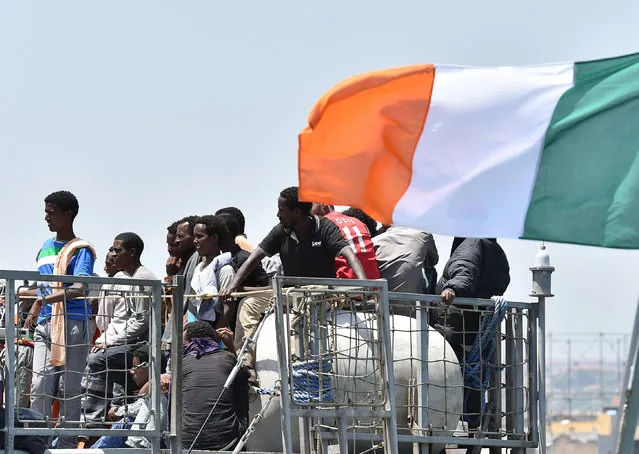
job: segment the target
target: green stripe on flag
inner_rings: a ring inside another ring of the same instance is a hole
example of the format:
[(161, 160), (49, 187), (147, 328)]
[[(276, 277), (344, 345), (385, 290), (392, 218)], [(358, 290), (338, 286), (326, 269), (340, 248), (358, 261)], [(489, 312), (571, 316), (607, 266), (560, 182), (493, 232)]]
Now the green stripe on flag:
[(639, 248), (639, 53), (622, 57), (576, 64), (574, 86), (565, 93), (559, 101), (548, 129), (522, 237), (531, 239), (629, 249)]

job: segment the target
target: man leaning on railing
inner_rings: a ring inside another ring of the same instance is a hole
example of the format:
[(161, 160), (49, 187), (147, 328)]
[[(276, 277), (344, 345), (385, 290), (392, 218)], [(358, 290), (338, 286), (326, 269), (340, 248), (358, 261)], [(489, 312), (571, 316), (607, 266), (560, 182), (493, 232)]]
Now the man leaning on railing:
[[(467, 355), (471, 350), (480, 330), (481, 312), (471, 307), (455, 307), (454, 301), (455, 297), (482, 298), (486, 299), (504, 294), (510, 282), (510, 269), (506, 254), (494, 238), (462, 238), (456, 237), (453, 241), (450, 258), (446, 264), (437, 286), (437, 292), (441, 295), (443, 304), (436, 308), (431, 322), (447, 339), (463, 367)], [(471, 430), (479, 427), (482, 411), (482, 394), (479, 390), (465, 387), (465, 418)], [(480, 358), (480, 362), (488, 362), (491, 358)]]

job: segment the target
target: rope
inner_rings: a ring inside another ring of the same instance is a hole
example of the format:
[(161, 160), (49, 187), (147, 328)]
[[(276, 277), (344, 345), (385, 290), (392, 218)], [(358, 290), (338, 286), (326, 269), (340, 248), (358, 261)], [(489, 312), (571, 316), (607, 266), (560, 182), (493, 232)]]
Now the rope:
[[(297, 362), (293, 364), (292, 379), (292, 384), (294, 401), (298, 403), (325, 402), (333, 402), (332, 389), (332, 382), (330, 376), (324, 374), (330, 373), (332, 366), (329, 360), (320, 361), (314, 360)], [(279, 392), (276, 389), (267, 387), (254, 388), (254, 392), (260, 395), (271, 395)], [(323, 387), (320, 391), (320, 375), (322, 378)], [(320, 371), (320, 365), (322, 366)]]
[(260, 395), (274, 395), (278, 392), (274, 389), (276, 388), (263, 387), (257, 388), (258, 387), (254, 387), (250, 388), (250, 393), (254, 393)]
[[(479, 334), (476, 338), (463, 366), (464, 370), (464, 383), (465, 387), (481, 391), (481, 412), (485, 412), (486, 405), (485, 392), (489, 386), (491, 374), (491, 367), (482, 367), (492, 358), (497, 345), (495, 333), (497, 329), (501, 324), (505, 316), (508, 305), (504, 298), (496, 296), (492, 298), (495, 303), (495, 307), (491, 317), (487, 316), (483, 316)], [(467, 413), (467, 404), (469, 393), (464, 392), (464, 413)]]
[[(124, 298), (149, 299), (153, 299), (153, 296), (144, 292), (138, 292), (126, 290), (121, 290), (117, 291), (112, 291), (119, 294), (115, 294), (96, 296), (85, 296), (84, 299), (107, 300), (112, 300)], [(242, 297), (270, 295), (274, 292), (272, 289), (266, 289), (264, 290), (260, 290), (241, 292), (235, 292), (229, 295), (232, 298), (241, 299)], [(183, 298), (196, 298), (205, 299), (218, 298), (221, 293), (204, 293), (202, 294), (182, 294)], [(24, 295), (26, 296), (17, 296), (17, 300), (34, 300), (38, 298), (37, 296)], [(175, 297), (170, 294), (163, 294), (161, 298), (168, 299), (172, 299)]]
[[(320, 402), (333, 402), (332, 389), (332, 382), (330, 376), (324, 374), (330, 373), (332, 368), (332, 363), (328, 360), (319, 361), (315, 360), (297, 362), (293, 364), (292, 379), (292, 384), (295, 401), (303, 403)], [(320, 375), (322, 379), (322, 389), (320, 389)]]

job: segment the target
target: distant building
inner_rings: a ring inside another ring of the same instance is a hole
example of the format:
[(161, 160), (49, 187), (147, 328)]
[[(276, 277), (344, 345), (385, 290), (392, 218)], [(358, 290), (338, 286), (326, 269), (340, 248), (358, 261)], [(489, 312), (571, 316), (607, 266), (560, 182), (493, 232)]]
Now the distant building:
[[(549, 433), (547, 437), (549, 447), (552, 446), (551, 453), (556, 454), (615, 454), (615, 450), (613, 432), (616, 426), (617, 412), (617, 407), (604, 408), (601, 413), (595, 415), (573, 416), (563, 418), (555, 416), (551, 422)], [(627, 454), (639, 454), (639, 428), (635, 434), (635, 447), (633, 453)]]
[[(612, 434), (613, 430), (616, 427), (618, 408), (606, 408), (602, 414), (607, 421), (607, 425), (603, 427), (599, 435), (599, 449), (598, 454), (616, 454), (615, 440)], [(639, 427), (635, 432), (635, 440), (634, 449), (632, 454), (639, 454)]]

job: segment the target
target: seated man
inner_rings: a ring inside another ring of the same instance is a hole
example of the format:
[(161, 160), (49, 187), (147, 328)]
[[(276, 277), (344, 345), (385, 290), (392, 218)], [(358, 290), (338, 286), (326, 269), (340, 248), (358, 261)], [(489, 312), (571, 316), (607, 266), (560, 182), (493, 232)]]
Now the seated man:
[[(145, 429), (152, 430), (155, 424), (151, 417), (148, 391), (149, 373), (149, 364), (150, 358), (148, 345), (144, 345), (133, 352), (132, 368), (130, 372), (132, 379), (140, 389), (145, 389), (145, 393), (140, 393), (134, 402), (126, 406), (112, 407), (109, 413), (109, 420), (121, 422), (113, 426), (114, 429), (126, 429), (131, 428), (135, 430)], [(137, 436), (122, 437), (112, 436), (102, 436), (91, 448), (124, 448), (128, 447), (139, 448), (149, 448), (151, 445), (145, 437)], [(160, 401), (160, 409), (161, 427), (165, 427), (167, 422), (168, 400), (166, 394), (161, 394)], [(165, 368), (166, 364), (163, 356), (161, 356), (161, 367)]]
[[(200, 321), (185, 325), (183, 340), (185, 346), (183, 362), (182, 386), (183, 390), (182, 441), (185, 450), (190, 447), (223, 390), (223, 386), (236, 363), (236, 354), (222, 348), (219, 337), (210, 324)], [(248, 373), (245, 369), (240, 369), (232, 385), (225, 391), (194, 445), (195, 450), (232, 450), (248, 427), (249, 394)]]
[[(94, 375), (89, 373), (84, 375), (82, 379), (82, 408), (84, 421), (90, 422), (101, 422), (104, 417), (107, 403), (105, 397), (113, 395), (110, 388), (107, 392), (106, 378), (103, 373)], [(113, 291), (115, 284), (103, 284), (101, 288), (97, 302), (97, 310), (95, 310), (95, 322), (96, 328), (101, 336), (107, 330), (113, 317), (114, 309), (120, 298), (124, 294)], [(129, 277), (125, 272), (119, 270), (115, 262), (114, 253), (111, 246), (106, 255), (104, 270), (108, 277), (124, 278)]]
[[(128, 395), (135, 389), (135, 385), (128, 380), (126, 371), (132, 367), (133, 352), (148, 339), (149, 321), (149, 300), (144, 298), (138, 298), (135, 292), (149, 291), (138, 287), (129, 285), (116, 285), (112, 287), (111, 293), (125, 295), (115, 302), (111, 318), (105, 330), (96, 340), (87, 361), (88, 370), (91, 375), (102, 377), (106, 382), (106, 393), (102, 396), (91, 396), (97, 398), (101, 397), (106, 409), (115, 382), (123, 387)], [(140, 257), (144, 249), (144, 244), (142, 240), (137, 234), (130, 232), (117, 235), (113, 242), (113, 255), (115, 262), (115, 267), (134, 279), (159, 280), (148, 268), (141, 264)], [(95, 406), (95, 398), (92, 402)]]

